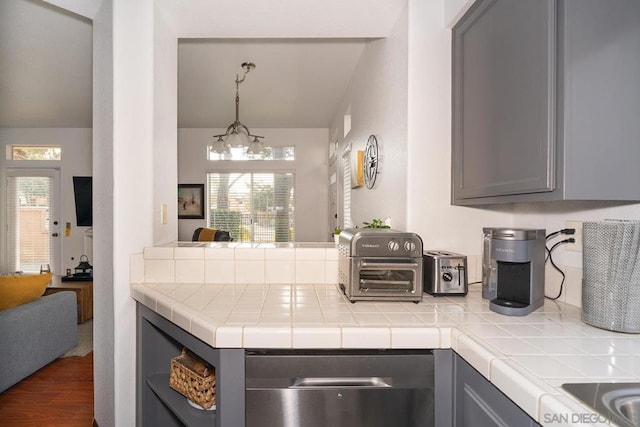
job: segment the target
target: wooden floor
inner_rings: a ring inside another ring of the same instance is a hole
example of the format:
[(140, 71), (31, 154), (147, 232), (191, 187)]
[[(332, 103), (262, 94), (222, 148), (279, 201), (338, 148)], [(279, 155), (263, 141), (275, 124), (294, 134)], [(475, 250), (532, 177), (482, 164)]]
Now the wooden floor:
[(39, 426), (90, 427), (93, 423), (93, 351), (84, 357), (70, 357), (58, 359), (0, 394), (0, 426), (4, 427), (11, 426)]

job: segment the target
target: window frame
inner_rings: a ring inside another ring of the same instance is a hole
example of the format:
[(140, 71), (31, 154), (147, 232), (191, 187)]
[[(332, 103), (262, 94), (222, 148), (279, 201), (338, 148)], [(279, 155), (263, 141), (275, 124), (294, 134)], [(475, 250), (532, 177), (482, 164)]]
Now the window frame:
[[(261, 154), (247, 154), (247, 147), (230, 147), (231, 153), (225, 154), (215, 153), (212, 149), (213, 144), (207, 144), (207, 150), (206, 157), (208, 161), (213, 162), (259, 162), (263, 161), (270, 162), (277, 161), (292, 162), (296, 160), (296, 145), (269, 146), (265, 146), (265, 148), (270, 149), (278, 148), (291, 149), (293, 156), (290, 158), (277, 159), (273, 158), (260, 158)], [(212, 156), (224, 156), (226, 155), (231, 155), (231, 158), (212, 158)], [(235, 155), (247, 157), (245, 158), (233, 158)]]
[[(288, 226), (287, 231), (288, 238), (285, 242), (276, 240), (277, 234), (277, 226), (273, 225), (273, 229), (274, 238), (271, 240), (256, 240), (254, 219), (259, 220), (256, 216), (257, 212), (252, 205), (249, 212), (240, 213), (243, 217), (241, 225), (242, 230), (239, 236), (237, 231), (232, 236), (235, 241), (241, 242), (264, 243), (289, 243), (295, 241), (296, 229), (296, 194), (297, 190), (296, 185), (296, 170), (269, 169), (259, 170), (249, 169), (247, 170), (210, 170), (206, 171), (205, 180), (205, 190), (206, 208), (205, 219), (207, 227), (217, 228), (212, 222), (211, 213), (213, 209), (211, 201), (214, 197), (211, 186), (212, 182), (211, 175), (245, 175), (250, 175), (251, 185), (248, 197), (250, 202), (254, 200), (254, 196), (253, 192), (255, 183), (254, 177), (257, 175), (272, 175), (275, 188), (275, 180), (277, 175), (290, 175), (291, 179), (289, 191), (292, 191), (291, 200), (288, 206), (289, 211), (287, 217)], [(251, 233), (248, 240), (243, 238), (245, 232)], [(245, 229), (247, 225), (251, 226), (249, 230)], [(270, 220), (275, 221), (275, 217)]]
[[(53, 144), (9, 144), (7, 147), (7, 160), (11, 161), (22, 162), (55, 162), (62, 161), (63, 149), (61, 145)], [(18, 149), (26, 149), (24, 150), (33, 149), (45, 149), (42, 151), (49, 149), (53, 149), (58, 151), (58, 158), (15, 158), (17, 148)]]

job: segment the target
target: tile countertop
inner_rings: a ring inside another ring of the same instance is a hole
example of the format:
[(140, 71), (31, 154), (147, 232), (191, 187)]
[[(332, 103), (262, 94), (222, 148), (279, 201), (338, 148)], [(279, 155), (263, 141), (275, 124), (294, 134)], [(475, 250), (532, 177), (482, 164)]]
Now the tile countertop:
[(640, 335), (610, 332), (586, 325), (581, 320), (581, 308), (547, 300), (543, 307), (524, 317), (506, 316), (489, 311), (488, 301), (482, 299), (479, 286), (473, 284), (467, 297), (435, 297), (425, 294), (422, 303), (402, 302), (348, 302), (335, 285), (327, 284), (181, 284), (145, 283), (131, 285), (131, 294), (133, 298), (212, 346), (222, 348), (396, 348), (453, 349), (531, 416), (543, 425), (561, 425), (560, 420), (568, 414), (587, 414), (585, 425), (595, 420), (610, 425), (601, 418), (587, 416), (594, 413), (560, 388), (561, 384), (575, 382), (640, 382)]

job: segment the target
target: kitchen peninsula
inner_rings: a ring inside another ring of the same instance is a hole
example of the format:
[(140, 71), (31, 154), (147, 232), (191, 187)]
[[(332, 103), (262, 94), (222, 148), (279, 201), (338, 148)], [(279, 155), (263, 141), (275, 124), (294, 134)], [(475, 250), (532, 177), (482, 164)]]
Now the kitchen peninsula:
[[(210, 349), (237, 351), (251, 349), (451, 349), (507, 396), (534, 420), (543, 425), (563, 425), (574, 416), (592, 415), (593, 411), (559, 388), (564, 383), (587, 382), (640, 382), (640, 336), (604, 331), (584, 324), (581, 320), (581, 308), (547, 300), (543, 307), (524, 317), (505, 316), (490, 311), (488, 302), (482, 299), (479, 287), (473, 284), (467, 297), (433, 297), (425, 294), (421, 302), (359, 302), (351, 305), (337, 287), (337, 251), (332, 244), (287, 244), (179, 243), (145, 249), (144, 254), (134, 254), (131, 259), (131, 295), (139, 304), (139, 308), (159, 318)], [(607, 424), (606, 420), (595, 416), (588, 420)], [(478, 272), (471, 269), (470, 279), (478, 278)], [(477, 260), (470, 260), (470, 265), (477, 266)]]

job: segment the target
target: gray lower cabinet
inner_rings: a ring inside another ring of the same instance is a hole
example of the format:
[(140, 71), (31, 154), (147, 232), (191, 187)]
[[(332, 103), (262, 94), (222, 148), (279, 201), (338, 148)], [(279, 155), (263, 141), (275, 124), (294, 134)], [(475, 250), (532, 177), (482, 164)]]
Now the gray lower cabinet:
[(454, 379), (453, 396), (453, 426), (460, 427), (464, 426), (483, 427), (501, 426), (505, 427), (516, 426), (539, 426), (533, 419), (458, 355), (454, 353), (453, 375)]
[[(243, 349), (216, 349), (194, 337), (156, 313), (137, 303), (137, 377), (136, 384), (137, 405), (136, 426), (161, 427), (186, 426), (233, 427), (245, 427), (244, 389), (245, 385)], [(216, 410), (207, 411), (196, 409), (189, 405), (186, 398), (169, 388), (170, 359), (181, 353), (184, 346), (216, 368)]]
[[(245, 427), (246, 388), (245, 349), (216, 349), (198, 339), (143, 305), (137, 303), (136, 396), (136, 425), (142, 427), (175, 427), (180, 426)], [(434, 366), (423, 368), (434, 375), (432, 385), (426, 386), (433, 397), (433, 403), (422, 403), (413, 410), (422, 410), (432, 414), (419, 425), (484, 427), (489, 426), (537, 426), (538, 424), (466, 362), (451, 350), (424, 351), (425, 355), (433, 354), (433, 359), (428, 360)], [(193, 408), (184, 397), (169, 387), (170, 360), (181, 353), (184, 346), (216, 368), (216, 410), (206, 411)]]
[(640, 119), (640, 9), (638, 0), (477, 0), (453, 29), (452, 156), (452, 203), (459, 205), (562, 200), (640, 200)]

